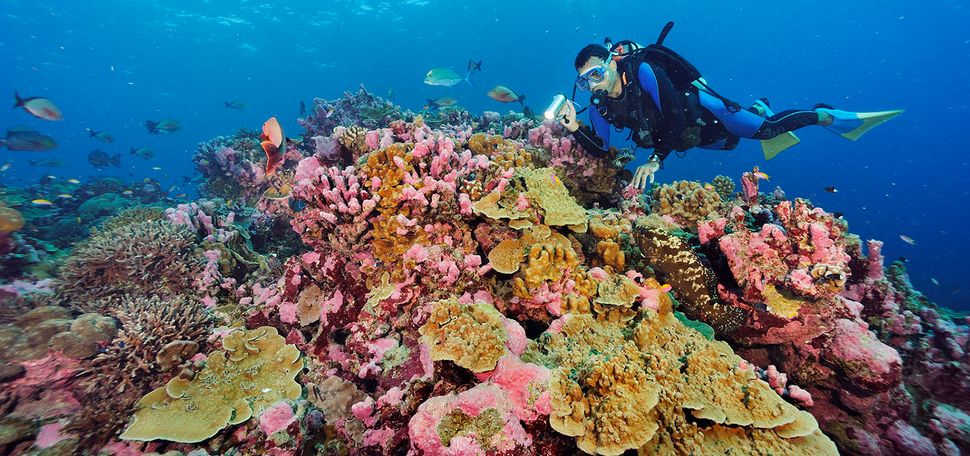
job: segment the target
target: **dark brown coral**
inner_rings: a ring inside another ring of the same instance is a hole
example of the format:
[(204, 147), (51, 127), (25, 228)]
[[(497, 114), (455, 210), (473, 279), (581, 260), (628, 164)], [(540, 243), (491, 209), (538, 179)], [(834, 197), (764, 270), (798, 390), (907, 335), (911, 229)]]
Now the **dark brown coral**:
[(719, 301), (716, 292), (716, 282), (713, 272), (705, 266), (686, 242), (661, 228), (638, 221), (634, 231), (634, 236), (640, 249), (652, 267), (662, 273), (663, 277), (673, 288), (681, 305), (680, 310), (691, 319), (699, 319), (709, 324), (722, 335), (728, 335), (739, 329), (746, 319), (746, 311)]

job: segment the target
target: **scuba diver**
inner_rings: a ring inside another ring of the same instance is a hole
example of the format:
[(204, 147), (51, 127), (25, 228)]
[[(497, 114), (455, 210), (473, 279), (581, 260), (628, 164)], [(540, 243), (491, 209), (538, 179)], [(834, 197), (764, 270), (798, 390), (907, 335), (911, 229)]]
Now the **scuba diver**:
[[(590, 105), (577, 112), (572, 101), (559, 94), (546, 112), (547, 119), (557, 118), (587, 152), (598, 157), (604, 157), (609, 151), (611, 125), (619, 131), (630, 128), (630, 137), (638, 148), (654, 149), (649, 161), (635, 170), (631, 184), (640, 190), (653, 183), (655, 173), (661, 168), (663, 160), (673, 151), (680, 153), (694, 147), (718, 150), (733, 150), (741, 138), (760, 139), (765, 158), (770, 159), (800, 141), (793, 131), (809, 125), (820, 125), (850, 140), (855, 140), (874, 127), (900, 114), (902, 110), (863, 113), (839, 110), (819, 103), (813, 109), (772, 112), (767, 99), (762, 98), (746, 109), (712, 90), (695, 67), (663, 43), (674, 23), (668, 22), (655, 43), (644, 47), (628, 40), (615, 43), (605, 40), (605, 45), (591, 44), (581, 50), (574, 61), (578, 75), (574, 89), (591, 92)], [(577, 114), (588, 108), (590, 127), (577, 121)]]

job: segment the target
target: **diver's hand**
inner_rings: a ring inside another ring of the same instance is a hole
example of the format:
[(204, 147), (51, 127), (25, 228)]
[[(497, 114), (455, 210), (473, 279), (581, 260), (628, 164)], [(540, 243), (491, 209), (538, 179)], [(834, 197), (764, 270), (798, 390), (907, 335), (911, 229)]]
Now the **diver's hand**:
[(579, 125), (575, 108), (571, 100), (566, 100), (563, 105), (558, 116), (561, 116), (559, 122), (565, 129), (571, 133), (579, 129)]
[(642, 190), (646, 188), (648, 183), (652, 185), (655, 179), (655, 173), (659, 170), (660, 166), (659, 162), (651, 160), (647, 163), (638, 167), (635, 172), (630, 185), (631, 185), (638, 189)]

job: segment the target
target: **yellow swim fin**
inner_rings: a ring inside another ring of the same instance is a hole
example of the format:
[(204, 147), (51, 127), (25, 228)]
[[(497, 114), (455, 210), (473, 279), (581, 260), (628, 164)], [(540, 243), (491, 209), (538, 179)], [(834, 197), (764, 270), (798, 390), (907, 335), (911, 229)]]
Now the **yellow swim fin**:
[(873, 128), (901, 114), (905, 110), (895, 110), (875, 112), (852, 112), (834, 109), (827, 109), (821, 108), (816, 111), (827, 113), (833, 117), (833, 123), (825, 127), (847, 139), (854, 141)]
[[(761, 145), (764, 156), (766, 160), (770, 160), (785, 150), (799, 143), (800, 139), (792, 132), (790, 131), (770, 139), (765, 140), (761, 140)], [(755, 106), (764, 113), (764, 117), (768, 117), (774, 114), (768, 105), (767, 100), (763, 98), (754, 102)]]
[(763, 153), (766, 160), (770, 160), (772, 159), (785, 150), (799, 143), (800, 139), (792, 132), (788, 132), (770, 139), (760, 141)]

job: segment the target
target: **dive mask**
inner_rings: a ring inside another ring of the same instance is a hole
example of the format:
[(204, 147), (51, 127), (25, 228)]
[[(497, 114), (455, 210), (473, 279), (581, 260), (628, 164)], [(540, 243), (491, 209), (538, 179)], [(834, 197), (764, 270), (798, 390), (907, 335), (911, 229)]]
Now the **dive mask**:
[(589, 91), (591, 86), (599, 83), (605, 80), (607, 68), (605, 63), (590, 68), (578, 76), (574, 85), (581, 91)]

